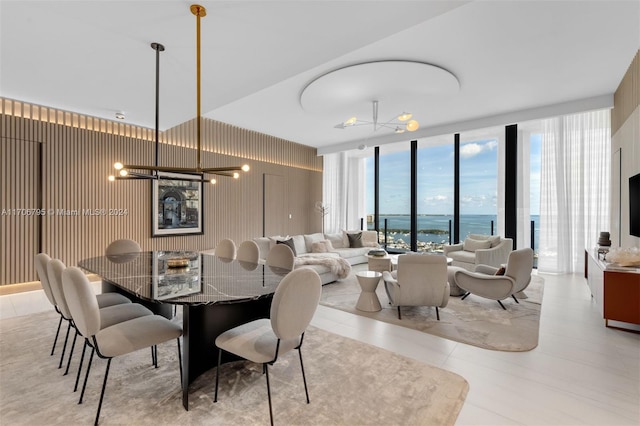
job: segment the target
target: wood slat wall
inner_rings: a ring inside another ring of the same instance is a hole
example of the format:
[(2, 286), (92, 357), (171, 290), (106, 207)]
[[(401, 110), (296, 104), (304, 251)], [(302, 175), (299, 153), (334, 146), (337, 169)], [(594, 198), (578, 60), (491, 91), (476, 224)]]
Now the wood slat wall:
[(614, 107), (611, 114), (611, 134), (614, 135), (620, 128), (639, 105), (640, 107), (640, 50), (638, 50), (619, 86), (614, 95)]
[[(221, 177), (216, 185), (205, 185), (203, 200), (204, 235), (151, 237), (151, 181), (124, 181), (108, 182), (107, 176), (113, 173), (113, 163), (117, 161), (132, 164), (153, 164), (153, 130), (0, 98), (0, 128), (2, 165), (2, 208), (45, 208), (45, 216), (2, 215), (0, 228), (2, 232), (0, 281), (2, 285), (37, 280), (32, 259), (40, 250), (73, 266), (82, 258), (100, 255), (111, 241), (122, 237), (137, 240), (143, 249), (180, 249), (197, 250), (213, 248), (221, 238), (233, 238), (236, 242), (262, 235), (262, 177), (264, 173), (283, 176), (285, 183), (286, 232), (290, 234), (317, 232), (321, 229), (321, 220), (312, 207), (322, 196), (322, 160), (313, 148), (203, 118), (203, 165), (210, 167), (250, 164), (252, 170), (237, 180)], [(196, 166), (195, 119), (162, 133), (159, 165)], [(87, 215), (87, 210), (106, 210), (106, 215)], [(126, 215), (109, 215), (110, 209), (126, 210)]]

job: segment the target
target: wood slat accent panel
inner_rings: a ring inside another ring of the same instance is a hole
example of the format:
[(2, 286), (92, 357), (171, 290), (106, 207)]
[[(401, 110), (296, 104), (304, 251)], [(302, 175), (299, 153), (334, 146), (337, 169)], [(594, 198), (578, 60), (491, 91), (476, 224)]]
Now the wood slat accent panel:
[(639, 105), (640, 107), (640, 50), (638, 50), (619, 86), (614, 94), (614, 107), (611, 113), (611, 135), (615, 134)]
[(39, 182), (38, 173), (40, 157), (39, 152), (39, 142), (23, 142), (24, 135), (31, 130), (27, 123), (14, 117), (2, 115), (0, 121), (3, 130), (0, 145), (0, 156), (2, 163), (2, 177), (0, 185), (1, 196), (0, 237), (0, 258), (2, 262), (0, 266), (0, 276), (3, 284), (7, 283), (27, 281), (24, 277), (22, 269), (14, 266), (32, 263), (33, 253), (38, 253), (39, 243), (39, 226), (42, 212), (38, 210), (39, 204)]
[[(0, 98), (0, 116), (2, 144), (2, 208), (46, 208), (48, 214), (39, 218), (2, 216), (0, 285), (37, 280), (32, 258), (38, 253), (38, 238), (43, 242), (40, 250), (73, 266), (82, 258), (100, 255), (111, 241), (122, 237), (137, 240), (143, 249), (178, 249), (199, 250), (213, 248), (221, 238), (231, 238), (238, 242), (262, 235), (262, 177), (264, 173), (283, 176), (285, 184), (285, 214), (286, 234), (317, 232), (321, 229), (320, 217), (314, 212), (313, 205), (322, 192), (322, 159), (316, 156), (315, 149), (206, 119), (207, 148), (201, 156), (205, 166), (229, 166), (250, 163), (251, 171), (238, 180), (221, 177), (216, 185), (206, 184), (203, 196), (204, 234), (151, 238), (151, 181), (126, 181), (108, 182), (107, 176), (113, 173), (113, 163), (117, 161), (133, 164), (153, 164), (154, 131), (133, 126)], [(193, 120), (161, 134), (160, 165), (195, 166), (195, 126)], [(37, 152), (42, 147), (42, 179), (38, 180)], [(127, 215), (109, 216), (110, 209), (127, 210)], [(38, 185), (42, 185), (42, 203), (38, 203)]]

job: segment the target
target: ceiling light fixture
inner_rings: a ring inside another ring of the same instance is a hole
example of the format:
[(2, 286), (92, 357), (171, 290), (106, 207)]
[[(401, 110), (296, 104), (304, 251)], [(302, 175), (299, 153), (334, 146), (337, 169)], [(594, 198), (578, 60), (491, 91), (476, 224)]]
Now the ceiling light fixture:
[[(158, 43), (152, 43), (151, 47), (156, 51), (156, 109), (155, 166), (137, 165), (127, 165), (120, 162), (115, 162), (114, 167), (118, 172), (119, 176), (109, 176), (109, 181), (125, 179), (158, 179), (160, 172), (193, 174), (195, 179), (214, 184), (218, 181), (214, 178), (204, 178), (208, 175), (228, 176), (238, 180), (241, 171), (246, 172), (250, 169), (248, 165), (223, 167), (202, 167), (201, 158), (201, 68), (200, 19), (206, 15), (206, 9), (200, 5), (195, 4), (190, 6), (191, 13), (196, 16), (196, 56), (197, 116), (196, 128), (197, 148), (197, 166), (193, 168), (183, 167), (158, 166), (159, 129), (159, 104), (158, 100), (159, 86), (159, 53), (164, 50), (164, 46)], [(140, 169), (150, 173), (139, 173)]]
[(350, 127), (369, 125), (373, 125), (374, 132), (382, 128), (388, 128), (394, 130), (395, 133), (403, 133), (406, 131), (412, 132), (418, 130), (419, 124), (416, 120), (412, 120), (412, 113), (404, 112), (388, 121), (384, 122), (378, 122), (378, 100), (373, 100), (373, 121), (356, 119), (358, 118), (352, 117), (345, 121), (334, 126), (335, 128), (344, 129)]

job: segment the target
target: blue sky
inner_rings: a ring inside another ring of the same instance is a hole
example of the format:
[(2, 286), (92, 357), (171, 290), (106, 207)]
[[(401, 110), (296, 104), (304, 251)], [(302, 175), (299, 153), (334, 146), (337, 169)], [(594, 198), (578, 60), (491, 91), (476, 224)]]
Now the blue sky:
[[(462, 143), (460, 148), (461, 192), (460, 214), (497, 214), (497, 140), (479, 140), (472, 142)], [(453, 214), (453, 144), (418, 149), (418, 214)], [(410, 214), (410, 151), (404, 151), (380, 155), (380, 214)], [(540, 135), (534, 135), (531, 140), (531, 214), (539, 214), (539, 191)], [(373, 158), (368, 158), (367, 163), (367, 194), (373, 194)], [(367, 196), (367, 213), (373, 213), (373, 196)]]

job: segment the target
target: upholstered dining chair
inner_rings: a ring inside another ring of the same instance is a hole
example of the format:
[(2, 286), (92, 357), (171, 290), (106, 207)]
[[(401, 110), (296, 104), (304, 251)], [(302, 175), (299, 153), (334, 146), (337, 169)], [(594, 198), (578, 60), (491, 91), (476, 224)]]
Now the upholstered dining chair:
[(215, 256), (224, 259), (236, 259), (236, 247), (234, 241), (230, 239), (222, 239), (218, 244), (215, 249)]
[(153, 348), (157, 345), (173, 339), (177, 340), (180, 371), (182, 376), (181, 361), (180, 338), (182, 334), (181, 326), (158, 315), (147, 315), (102, 328), (100, 312), (95, 295), (85, 274), (78, 267), (68, 267), (62, 272), (63, 291), (66, 298), (71, 315), (78, 331), (89, 343), (92, 349), (85, 376), (81, 398), (84, 392), (95, 352), (100, 358), (107, 359), (107, 364), (99, 402), (96, 414), (95, 422), (97, 426), (104, 397), (111, 362), (113, 358), (149, 347)]
[(247, 240), (240, 243), (237, 250), (236, 259), (240, 261), (248, 262), (257, 264), (259, 260), (259, 248), (256, 242), (252, 240)]
[[(52, 258), (47, 253), (40, 253), (35, 256), (35, 265), (37, 274), (43, 288), (45, 295), (56, 311), (60, 316), (57, 330), (50, 355), (53, 356), (54, 354), (62, 323), (64, 318), (58, 306), (58, 304), (52, 291), (50, 281), (48, 275), (48, 265)], [(132, 303), (129, 299), (122, 295), (115, 293), (105, 293), (97, 296), (99, 307), (104, 307), (128, 303)], [(66, 348), (67, 340), (65, 339), (64, 347)], [(67, 331), (67, 339), (69, 330), (69, 328)]]
[(107, 247), (105, 251), (105, 255), (108, 256), (120, 255), (130, 253), (137, 253), (141, 252), (141, 248), (139, 244), (135, 240), (127, 239), (119, 239), (110, 243)]
[(266, 378), (270, 420), (273, 426), (273, 413), (268, 369), (268, 365), (273, 365), (277, 360), (288, 352), (294, 349), (298, 350), (307, 403), (310, 402), (304, 370), (301, 349), (305, 332), (317, 308), (320, 299), (322, 286), (320, 277), (313, 269), (302, 268), (288, 273), (277, 287), (273, 299), (270, 311), (270, 319), (259, 319), (224, 332), (216, 338), (215, 343), (218, 348), (218, 356), (214, 402), (217, 402), (221, 359), (223, 351), (234, 354), (252, 362), (262, 364)]
[(275, 244), (269, 251), (266, 258), (266, 264), (271, 267), (280, 268), (288, 270), (293, 270), (294, 268), (295, 258), (293, 252), (290, 247), (285, 244)]
[(527, 288), (531, 281), (531, 275), (533, 267), (533, 251), (530, 247), (512, 251), (509, 255), (505, 270), (503, 275), (495, 275), (499, 268), (486, 265), (477, 265), (474, 272), (463, 270), (459, 270), (454, 273), (454, 278), (457, 285), (467, 293), (461, 298), (464, 299), (471, 294), (486, 298), (496, 300), (504, 310), (507, 310), (501, 300), (511, 297), (519, 304), (517, 297), (524, 297), (523, 291)]
[(47, 265), (51, 259), (50, 256), (45, 253), (40, 253), (35, 256), (34, 261), (37, 275), (47, 299), (51, 304), (55, 310), (60, 316), (56, 333), (50, 356), (54, 356), (55, 349), (63, 319), (64, 319), (60, 312), (55, 299), (52, 293), (47, 271)]
[(383, 276), (386, 291), (392, 306), (397, 307), (398, 319), (401, 319), (401, 306), (435, 306), (437, 319), (440, 320), (438, 308), (443, 308), (447, 306), (450, 292), (450, 288), (447, 278), (447, 260), (445, 256), (428, 254), (403, 254), (398, 257), (397, 270), (392, 272), (384, 271)]
[[(51, 289), (57, 303), (58, 308), (62, 317), (68, 322), (67, 333), (58, 368), (62, 367), (63, 360), (67, 344), (70, 329), (73, 328), (75, 332), (70, 351), (64, 375), (68, 374), (69, 369), (76, 341), (79, 334), (74, 322), (65, 297), (62, 285), (62, 274), (66, 267), (64, 263), (58, 259), (51, 259), (48, 264), (47, 269)], [(125, 304), (114, 305), (98, 309), (100, 312), (101, 328), (105, 328), (118, 323), (139, 317), (153, 314), (151, 311), (141, 305), (133, 303), (123, 303)], [(86, 348), (86, 343), (83, 348), (82, 356), (75, 384), (74, 391), (77, 390), (78, 382)]]

